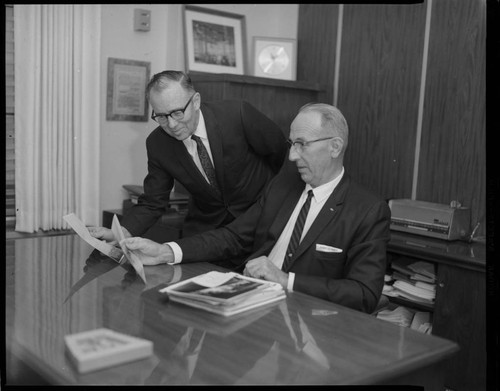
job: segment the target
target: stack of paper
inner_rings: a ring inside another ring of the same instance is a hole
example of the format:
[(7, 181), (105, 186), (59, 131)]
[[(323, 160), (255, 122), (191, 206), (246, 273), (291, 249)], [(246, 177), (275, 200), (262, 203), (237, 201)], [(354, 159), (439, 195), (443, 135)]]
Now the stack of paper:
[(396, 324), (403, 327), (409, 327), (411, 323), (414, 316), (414, 313), (405, 307), (399, 306), (393, 310), (382, 310), (377, 313), (377, 318)]
[(398, 295), (402, 296), (414, 301), (432, 304), (434, 300), (435, 296), (435, 291), (419, 287), (414, 284), (409, 283), (401, 280), (396, 280), (393, 285), (394, 291), (396, 291)]
[(421, 261), (415, 262), (411, 262), (404, 260), (397, 260), (392, 263), (393, 275), (392, 273), (393, 283), (387, 282), (382, 293), (389, 296), (399, 296), (415, 302), (426, 304), (433, 305), (436, 292), (435, 285), (436, 277), (433, 264)]
[(221, 315), (228, 316), (243, 312), (270, 303), (283, 299), (287, 296), (281, 285), (273, 282), (248, 277), (232, 272), (224, 273), (213, 271), (208, 273), (183, 281), (160, 290), (160, 292), (168, 294), (170, 300), (176, 302), (181, 303)]
[(433, 264), (426, 262), (420, 261), (409, 264), (407, 267), (415, 273), (411, 277), (412, 279), (434, 283), (436, 279), (435, 268)]

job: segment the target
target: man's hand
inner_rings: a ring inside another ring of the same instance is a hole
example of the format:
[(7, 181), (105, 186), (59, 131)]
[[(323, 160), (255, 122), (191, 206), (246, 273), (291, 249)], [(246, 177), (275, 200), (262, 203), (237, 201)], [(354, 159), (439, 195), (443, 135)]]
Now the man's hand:
[[(98, 239), (103, 240), (107, 242), (110, 242), (110, 244), (116, 244), (118, 243), (111, 229), (110, 229), (103, 227), (88, 227), (88, 230), (91, 235), (92, 236)], [(125, 238), (129, 238), (132, 236), (126, 228), (122, 227), (122, 230)]]
[(251, 260), (246, 263), (246, 266), (243, 272), (244, 275), (252, 277), (266, 280), (276, 282), (282, 285), (286, 290), (288, 281), (288, 274), (282, 271), (278, 268), (271, 262), (267, 256), (262, 256)]
[(169, 245), (158, 243), (148, 239), (137, 237), (123, 239), (120, 244), (135, 254), (144, 265), (148, 266), (166, 263), (172, 263), (174, 260), (174, 254)]

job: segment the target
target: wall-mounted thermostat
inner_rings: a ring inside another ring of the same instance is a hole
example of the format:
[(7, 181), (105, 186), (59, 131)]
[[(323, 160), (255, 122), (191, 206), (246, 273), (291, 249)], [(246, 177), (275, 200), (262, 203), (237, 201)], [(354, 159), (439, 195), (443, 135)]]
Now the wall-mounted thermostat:
[(140, 9), (134, 9), (134, 30), (137, 31), (150, 31), (151, 21), (151, 12), (150, 10)]

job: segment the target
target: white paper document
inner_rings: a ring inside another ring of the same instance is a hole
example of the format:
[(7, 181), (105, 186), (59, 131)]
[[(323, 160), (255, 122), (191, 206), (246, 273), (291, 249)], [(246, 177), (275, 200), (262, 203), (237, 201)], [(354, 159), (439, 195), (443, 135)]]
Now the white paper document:
[[(136, 255), (131, 252), (125, 247), (120, 244), (124, 255), (133, 267), (144, 282), (146, 284), (147, 284), (142, 262), (138, 258)], [(120, 243), (125, 237), (122, 229), (118, 219), (114, 214), (112, 222), (112, 231), (116, 239)]]
[(216, 287), (222, 285), (228, 281), (233, 278), (236, 273), (230, 273), (224, 272), (213, 271), (193, 278), (193, 282), (199, 285), (209, 288)]
[(80, 237), (97, 250), (118, 262), (122, 263), (123, 252), (119, 249), (111, 245), (92, 236), (85, 225), (73, 212), (69, 214), (62, 217)]

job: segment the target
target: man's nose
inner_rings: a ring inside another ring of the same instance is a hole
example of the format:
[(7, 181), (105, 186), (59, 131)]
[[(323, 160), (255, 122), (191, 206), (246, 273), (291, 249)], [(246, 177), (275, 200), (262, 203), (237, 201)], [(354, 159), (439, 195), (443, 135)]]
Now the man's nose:
[(289, 150), (289, 159), (290, 161), (294, 161), (298, 160), (300, 156), (299, 155), (297, 152), (295, 147), (293, 146), (291, 146)]
[(168, 116), (167, 119), (167, 123), (170, 128), (176, 127), (174, 126), (179, 122), (177, 121), (170, 116)]

